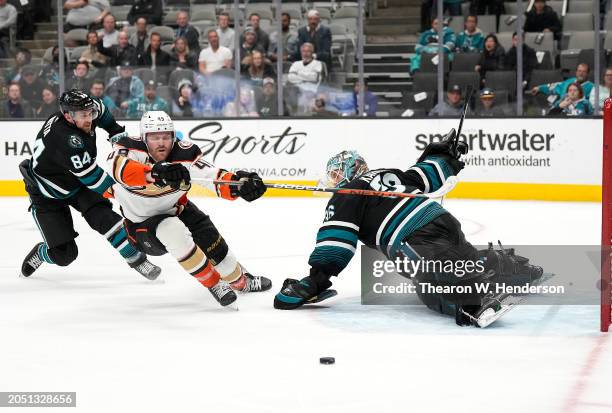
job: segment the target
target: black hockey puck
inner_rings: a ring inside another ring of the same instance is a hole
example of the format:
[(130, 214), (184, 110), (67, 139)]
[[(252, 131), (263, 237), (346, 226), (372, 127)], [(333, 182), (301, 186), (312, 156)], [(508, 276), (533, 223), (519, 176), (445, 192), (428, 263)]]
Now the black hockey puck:
[(322, 357), (321, 356), (320, 361), (321, 364), (330, 365), (335, 363), (335, 358), (333, 357)]

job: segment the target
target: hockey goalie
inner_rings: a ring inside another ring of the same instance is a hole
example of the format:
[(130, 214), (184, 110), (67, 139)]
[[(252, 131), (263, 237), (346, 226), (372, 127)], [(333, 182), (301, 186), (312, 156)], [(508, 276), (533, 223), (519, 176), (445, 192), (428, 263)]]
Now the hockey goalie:
[[(109, 195), (119, 203), (130, 242), (139, 250), (155, 256), (170, 253), (186, 271), (207, 287), (218, 302), (225, 307), (238, 299), (234, 291), (245, 292), (265, 291), (271, 288), (271, 281), (266, 277), (250, 275), (238, 261), (209, 217), (186, 197), (191, 185), (191, 176), (210, 180), (209, 189), (216, 192), (218, 196), (230, 200), (240, 197), (249, 202), (261, 197), (267, 189), (257, 174), (244, 171), (231, 172), (215, 167), (204, 160), (200, 148), (187, 141), (177, 141), (173, 121), (164, 111), (149, 111), (143, 115), (140, 121), (140, 137), (124, 137), (114, 143), (113, 150), (108, 159), (110, 170), (117, 183), (110, 188)], [(212, 184), (213, 179), (241, 182), (235, 186)]]
[[(460, 260), (470, 260), (481, 264), (480, 270), (458, 276), (451, 272), (422, 271), (410, 277), (415, 284), (426, 283), (438, 286), (473, 285), (480, 282), (528, 282), (539, 279), (543, 273), (542, 268), (529, 264), (528, 259), (514, 254), (512, 249), (495, 249), (478, 250), (466, 240), (458, 220), (433, 199), (422, 197), (387, 197), (335, 193), (327, 205), (324, 221), (317, 234), (315, 247), (309, 258), (310, 274), (300, 280), (286, 279), (281, 290), (274, 299), (274, 308), (286, 310), (321, 301), (336, 294), (331, 288), (331, 278), (343, 271), (355, 253), (359, 240), (369, 247), (379, 249), (390, 261), (400, 257), (415, 260), (421, 259), (456, 262)], [(465, 166), (460, 159), (468, 150), (466, 143), (456, 141), (454, 128), (441, 142), (432, 143), (426, 147), (416, 164), (406, 170), (392, 169), (370, 170), (364, 159), (356, 151), (344, 151), (331, 158), (327, 164), (328, 186), (359, 190), (383, 190), (406, 193), (432, 193), (439, 190), (447, 179), (458, 174)], [(439, 293), (423, 293), (417, 288), (417, 295), (428, 308), (441, 313), (454, 316), (457, 324), (484, 327), (496, 319), (510, 307), (507, 294), (478, 293), (476, 287), (473, 294)]]

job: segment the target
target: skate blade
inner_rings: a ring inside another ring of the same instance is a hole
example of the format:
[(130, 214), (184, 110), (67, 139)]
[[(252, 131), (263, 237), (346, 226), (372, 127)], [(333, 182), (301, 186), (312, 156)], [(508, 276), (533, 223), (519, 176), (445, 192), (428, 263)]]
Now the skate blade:
[(324, 291), (320, 294), (312, 298), (305, 303), (305, 304), (309, 304), (318, 303), (325, 300), (335, 296), (337, 295), (337, 291), (332, 289), (330, 289)]
[(234, 302), (227, 305), (222, 308), (235, 311), (239, 311), (239, 308), (236, 302)]
[(475, 321), (476, 326), (480, 328), (486, 328), (500, 318), (506, 313), (513, 309), (517, 305), (524, 301), (525, 297), (509, 296), (502, 300), (501, 305), (501, 309), (497, 311), (490, 309), (491, 313), (487, 310), (477, 319)]

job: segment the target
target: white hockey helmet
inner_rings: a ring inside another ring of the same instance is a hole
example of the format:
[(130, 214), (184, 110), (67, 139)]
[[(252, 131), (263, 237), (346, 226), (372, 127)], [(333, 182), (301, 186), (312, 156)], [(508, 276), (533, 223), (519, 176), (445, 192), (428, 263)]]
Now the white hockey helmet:
[(147, 134), (155, 132), (168, 132), (172, 133), (173, 145), (176, 140), (176, 134), (173, 122), (169, 115), (163, 111), (148, 111), (141, 116), (140, 125), (140, 136), (143, 142), (148, 146), (146, 138)]

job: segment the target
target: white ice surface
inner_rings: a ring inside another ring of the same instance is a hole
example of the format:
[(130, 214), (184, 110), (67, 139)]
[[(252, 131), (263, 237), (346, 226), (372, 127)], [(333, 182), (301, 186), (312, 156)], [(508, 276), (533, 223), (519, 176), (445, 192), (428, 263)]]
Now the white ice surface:
[[(207, 291), (187, 275), (169, 256), (151, 258), (163, 267), (162, 282), (151, 283), (132, 271), (98, 234), (89, 229), (81, 217), (74, 213), (80, 257), (67, 268), (45, 265), (28, 280), (17, 277), (23, 257), (40, 238), (23, 198), (0, 198), (2, 246), (0, 269), (0, 391), (77, 391), (77, 408), (65, 411), (94, 412), (594, 412), (612, 412), (612, 339), (598, 332), (599, 308), (595, 306), (569, 307), (520, 306), (489, 329), (459, 328), (453, 320), (420, 307), (360, 306), (358, 256), (334, 284), (340, 295), (316, 308), (284, 312), (272, 309), (272, 299), (285, 277), (303, 278), (326, 199), (263, 199), (250, 204), (197, 197), (196, 203), (208, 212), (242, 263), (253, 273), (269, 276), (275, 282), (271, 292), (239, 297), (240, 312), (220, 308)], [(509, 202), (447, 200), (444, 205), (460, 219), (469, 241), (482, 244), (498, 238), (508, 244), (599, 244), (600, 206), (587, 203)], [(320, 356), (335, 356), (336, 365), (319, 365)]]

